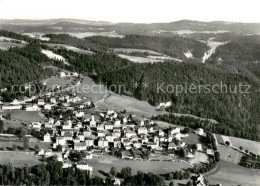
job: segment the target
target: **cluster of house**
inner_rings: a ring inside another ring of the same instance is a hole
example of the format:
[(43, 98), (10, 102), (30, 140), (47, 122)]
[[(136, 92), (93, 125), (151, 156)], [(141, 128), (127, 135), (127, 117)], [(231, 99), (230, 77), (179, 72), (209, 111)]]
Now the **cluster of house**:
[[(74, 110), (72, 119), (66, 119), (61, 117), (55, 120), (52, 117), (45, 122), (35, 122), (31, 124), (31, 127), (37, 130), (44, 128), (51, 129), (53, 134), (48, 133), (44, 135), (43, 140), (45, 142), (53, 142), (53, 149), (56, 149), (59, 145), (62, 149), (61, 153), (50, 149), (46, 151), (42, 150), (38, 153), (47, 157), (56, 155), (58, 160), (59, 161), (63, 161), (65, 168), (72, 165), (68, 160), (69, 151), (84, 151), (85, 155), (84, 159), (98, 158), (103, 157), (103, 152), (109, 152), (109, 146), (123, 150), (122, 158), (135, 159), (123, 152), (131, 150), (136, 150), (141, 148), (145, 149), (162, 151), (163, 150), (175, 150), (186, 147), (182, 139), (189, 136), (186, 134), (182, 134), (180, 127), (175, 127), (164, 130), (154, 124), (154, 122), (148, 119), (139, 119), (135, 117), (118, 113), (113, 110), (108, 110), (103, 112), (99, 112), (94, 115), (89, 115), (81, 110)], [(77, 167), (91, 172), (93, 168), (89, 166), (84, 162), (78, 162)], [(203, 129), (196, 130), (197, 135), (204, 135)], [(197, 143), (197, 149), (202, 151), (202, 145)], [(69, 144), (73, 144), (69, 148)]]

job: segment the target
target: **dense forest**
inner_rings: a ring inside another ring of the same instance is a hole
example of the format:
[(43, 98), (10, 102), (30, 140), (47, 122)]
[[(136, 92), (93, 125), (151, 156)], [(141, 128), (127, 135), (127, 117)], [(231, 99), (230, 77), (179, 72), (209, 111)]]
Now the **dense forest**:
[(23, 48), (17, 49), (19, 48), (12, 49), (8, 51), (1, 51), (0, 49), (0, 77), (1, 79), (0, 88), (10, 88), (12, 85), (19, 84), (27, 83), (33, 81), (37, 81), (41, 79), (45, 78), (53, 74), (53, 71), (50, 69), (44, 69), (41, 63), (39, 62), (46, 60), (46, 63), (48, 60), (45, 56), (40, 53), (34, 46), (35, 45), (31, 44), (30, 45)]
[[(114, 181), (112, 176), (108, 176), (107, 178), (95, 177), (97, 176), (91, 178), (88, 171), (84, 171), (73, 167), (62, 169), (62, 162), (52, 161), (54, 160), (48, 160), (46, 164), (42, 164), (29, 167), (24, 167), (20, 168), (16, 167), (12, 167), (10, 164), (6, 165), (0, 165), (0, 185), (113, 185)], [(163, 185), (164, 181), (163, 177), (150, 173), (144, 173), (139, 171), (137, 175), (132, 176), (131, 169), (127, 168), (123, 168), (119, 174), (123, 181), (122, 185)]]
[(203, 56), (206, 51), (210, 48), (205, 44), (198, 41), (193, 40), (177, 36), (173, 37), (146, 36), (136, 35), (128, 35), (123, 38), (119, 38), (97, 37), (99, 36), (95, 37), (86, 38), (84, 39), (88, 42), (95, 42), (103, 46), (106, 46), (110, 48), (129, 48), (146, 49), (155, 51), (168, 55), (172, 57), (183, 59), (186, 59), (184, 55), (185, 52), (190, 51), (196, 59), (200, 60)]

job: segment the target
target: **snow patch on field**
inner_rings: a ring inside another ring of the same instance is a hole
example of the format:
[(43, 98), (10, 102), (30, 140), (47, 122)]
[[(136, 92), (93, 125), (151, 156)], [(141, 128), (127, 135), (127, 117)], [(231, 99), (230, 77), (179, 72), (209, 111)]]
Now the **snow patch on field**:
[(189, 51), (185, 52), (184, 54), (186, 58), (193, 58), (193, 54)]
[(48, 58), (56, 60), (62, 61), (64, 64), (69, 65), (69, 64), (63, 56), (56, 54), (49, 50), (43, 50), (42, 48), (41, 52), (47, 56)]

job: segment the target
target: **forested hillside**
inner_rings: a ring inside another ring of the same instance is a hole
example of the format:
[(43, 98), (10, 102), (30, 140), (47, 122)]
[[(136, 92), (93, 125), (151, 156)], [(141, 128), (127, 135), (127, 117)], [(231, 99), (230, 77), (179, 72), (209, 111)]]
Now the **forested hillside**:
[(209, 50), (209, 47), (205, 44), (198, 41), (176, 36), (177, 37), (169, 37), (171, 38), (166, 37), (152, 36), (129, 35), (128, 35), (124, 37), (126, 38), (115, 38), (101, 37), (97, 37), (85, 38), (87, 42), (95, 42), (101, 45), (106, 46), (110, 48), (130, 48), (145, 49), (152, 50), (168, 55), (172, 57), (183, 59), (186, 59), (184, 54), (188, 51), (192, 53), (195, 58), (200, 59), (202, 58), (205, 52), (205, 51)]
[(184, 54), (189, 51), (192, 53), (195, 60), (200, 60), (204, 54), (210, 48), (206, 44), (198, 41), (177, 36), (173, 37), (146, 36), (134, 35), (128, 35), (123, 38), (113, 38), (98, 36), (85, 38), (85, 41), (65, 34), (53, 35), (55, 34), (48, 34), (44, 36), (51, 38), (50, 42), (55, 43), (60, 43), (69, 44), (81, 48), (86, 49), (91, 48), (93, 51), (100, 50), (106, 51), (110, 48), (125, 48), (146, 49), (156, 51), (170, 56), (176, 58), (183, 59), (187, 59)]
[(250, 70), (252, 72), (257, 76), (260, 77), (260, 36), (256, 35), (252, 35), (254, 36), (246, 36), (236, 37), (226, 44), (218, 47), (215, 52), (207, 62), (208, 63), (215, 64), (228, 65), (243, 66)]
[[(108, 86), (113, 85), (125, 85), (127, 93), (131, 93), (136, 99), (147, 100), (151, 105), (156, 105), (161, 102), (172, 101), (173, 105), (168, 111), (190, 114), (207, 118), (212, 118), (231, 129), (238, 128), (242, 128), (237, 132), (236, 136), (257, 140), (259, 140), (259, 134), (258, 123), (260, 120), (259, 112), (260, 106), (260, 102), (257, 83), (248, 77), (239, 73), (232, 73), (223, 70), (213, 65), (186, 63), (135, 64), (122, 59), (114, 55), (109, 55), (105, 53), (100, 53), (90, 56), (78, 54), (64, 50), (57, 50), (59, 54), (68, 58), (71, 65), (69, 69), (87, 73), (98, 82), (102, 82)], [(186, 92), (176, 95), (176, 92), (166, 92), (166, 85), (189, 85), (193, 84), (197, 86), (202, 85), (207, 85), (212, 86), (222, 84), (229, 86), (228, 92), (218, 93), (206, 92), (196, 93)], [(240, 93), (236, 94), (232, 93), (239, 84), (250, 85), (250, 93)], [(134, 87), (132, 82), (137, 82), (141, 85), (147, 82), (149, 86), (145, 88), (141, 87)], [(163, 84), (162, 88), (165, 92), (161, 91), (157, 92), (157, 86)], [(116, 92), (125, 94), (117, 89)]]

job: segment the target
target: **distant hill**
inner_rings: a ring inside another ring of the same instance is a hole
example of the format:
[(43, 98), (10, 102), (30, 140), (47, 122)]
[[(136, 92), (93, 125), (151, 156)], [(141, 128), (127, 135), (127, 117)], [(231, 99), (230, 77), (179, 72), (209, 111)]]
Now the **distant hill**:
[[(220, 21), (210, 22), (203, 22), (199, 21), (183, 20), (174, 22), (166, 23), (137, 24), (133, 23), (112, 23), (101, 21), (92, 21), (72, 19), (61, 19), (39, 20), (5, 20), (1, 19), (0, 22), (2, 29), (19, 32), (31, 32), (29, 31), (38, 32), (49, 32), (51, 31), (56, 32), (50, 28), (60, 26), (67, 29), (59, 31), (69, 31), (79, 32), (78, 28), (82, 30), (79, 31), (88, 31), (102, 29), (102, 31), (109, 31), (113, 30), (120, 34), (124, 34), (125, 35), (129, 34), (156, 35), (163, 35), (168, 32), (172, 34), (177, 34), (172, 32), (182, 30), (197, 32), (214, 31), (241, 33), (256, 34), (260, 33), (260, 23), (247, 23), (225, 22)], [(41, 27), (44, 26), (45, 30)]]

